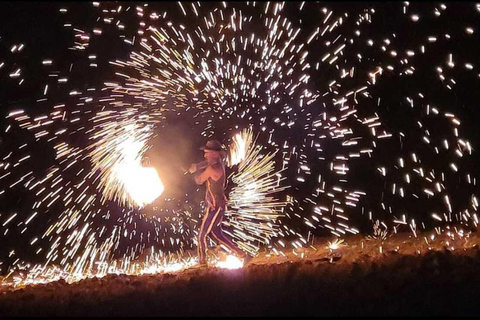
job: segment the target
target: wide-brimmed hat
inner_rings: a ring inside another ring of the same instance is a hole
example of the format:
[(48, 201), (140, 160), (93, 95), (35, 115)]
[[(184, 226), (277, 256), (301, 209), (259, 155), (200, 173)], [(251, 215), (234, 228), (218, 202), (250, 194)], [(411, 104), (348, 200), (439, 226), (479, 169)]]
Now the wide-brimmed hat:
[(215, 151), (222, 152), (220, 151), (225, 151), (222, 146), (220, 142), (216, 140), (210, 140), (208, 141), (207, 141), (206, 145), (200, 148), (200, 150), (206, 150)]
[(224, 159), (227, 157), (227, 153), (220, 142), (216, 140), (209, 140), (204, 147), (201, 147), (200, 149), (205, 151), (206, 150), (215, 151), (219, 153), (220, 158)]

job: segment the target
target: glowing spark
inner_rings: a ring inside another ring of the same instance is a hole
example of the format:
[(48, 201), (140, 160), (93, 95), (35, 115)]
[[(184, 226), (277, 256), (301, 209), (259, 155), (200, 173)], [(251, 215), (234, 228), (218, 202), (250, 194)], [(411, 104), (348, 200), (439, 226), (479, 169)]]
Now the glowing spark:
[(226, 261), (218, 261), (216, 265), (217, 267), (225, 269), (238, 269), (243, 268), (243, 262), (238, 258), (236, 256), (228, 255), (225, 260)]

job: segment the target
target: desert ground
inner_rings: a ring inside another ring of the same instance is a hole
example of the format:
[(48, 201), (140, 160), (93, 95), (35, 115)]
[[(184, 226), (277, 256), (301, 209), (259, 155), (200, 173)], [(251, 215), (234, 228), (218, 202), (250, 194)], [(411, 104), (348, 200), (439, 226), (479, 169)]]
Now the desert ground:
[(244, 268), (232, 270), (215, 268), (189, 269), (172, 273), (136, 276), (118, 275), (108, 275), (102, 278), (92, 278), (69, 284), (62, 280), (45, 284), (13, 288), (4, 285), (0, 290), (0, 316), (251, 316), (352, 316), (480, 315), (480, 252), (479, 248), (480, 238), (476, 232), (464, 237), (452, 232), (449, 237), (444, 233), (432, 240), (431, 235), (398, 234), (384, 239), (370, 239), (360, 236), (348, 237), (334, 250), (327, 244), (334, 239), (318, 239), (308, 248), (300, 252), (277, 256), (262, 254)]

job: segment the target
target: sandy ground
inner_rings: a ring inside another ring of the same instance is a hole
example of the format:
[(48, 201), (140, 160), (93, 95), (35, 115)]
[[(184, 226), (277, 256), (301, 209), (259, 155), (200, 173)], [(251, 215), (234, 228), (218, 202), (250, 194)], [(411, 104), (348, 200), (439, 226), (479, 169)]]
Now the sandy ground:
[(394, 236), (386, 241), (370, 240), (358, 236), (345, 239), (345, 245), (334, 251), (328, 250), (326, 239), (321, 239), (300, 255), (291, 254), (286, 257), (262, 256), (253, 260), (251, 264), (242, 269), (232, 270), (212, 268), (206, 269), (191, 269), (176, 273), (138, 276), (110, 275), (103, 278), (88, 279), (72, 284), (61, 281), (11, 290), (4, 287), (0, 293), (0, 316), (188, 316), (214, 316), (257, 315), (282, 316), (305, 315), (310, 316), (347, 315), (480, 315), (480, 252), (478, 235), (452, 239), (446, 236), (427, 242), (423, 236), (416, 238), (405, 234)]

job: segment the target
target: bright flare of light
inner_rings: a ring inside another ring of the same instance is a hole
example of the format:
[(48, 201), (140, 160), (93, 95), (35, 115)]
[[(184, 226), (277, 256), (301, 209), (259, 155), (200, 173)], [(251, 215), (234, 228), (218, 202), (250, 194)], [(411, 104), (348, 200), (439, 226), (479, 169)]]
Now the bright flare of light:
[(328, 248), (333, 251), (334, 250), (338, 249), (340, 246), (344, 241), (343, 239), (336, 239), (332, 242), (328, 242)]
[(249, 200), (254, 201), (261, 197), (261, 193), (258, 192), (259, 187), (258, 183), (256, 181), (252, 181), (252, 182), (246, 185), (245, 188), (243, 195), (245, 200)]
[(113, 157), (116, 163), (111, 167), (111, 172), (105, 182), (105, 189), (104, 196), (109, 197), (113, 196), (119, 198), (121, 202), (132, 203), (141, 208), (152, 202), (162, 194), (164, 190), (164, 186), (156, 170), (151, 167), (143, 167), (141, 164), (141, 159), (146, 143), (144, 139), (136, 139), (132, 135), (117, 145), (115, 153), (117, 156)]
[(151, 203), (162, 194), (164, 190), (164, 186), (156, 170), (151, 167), (143, 167), (138, 163), (131, 163), (133, 164), (122, 165), (117, 170), (118, 179), (121, 180), (124, 185), (127, 192), (132, 199), (139, 207), (143, 207), (146, 205)]
[(217, 267), (227, 269), (238, 269), (243, 267), (243, 261), (242, 261), (238, 258), (236, 256), (228, 255), (225, 261), (218, 261), (217, 263)]
[(233, 138), (233, 142), (230, 146), (230, 149), (228, 159), (228, 166), (231, 167), (240, 163), (245, 159), (247, 155), (247, 151), (248, 151), (253, 141), (253, 132), (251, 128), (247, 129), (244, 129), (241, 133), (237, 133)]

